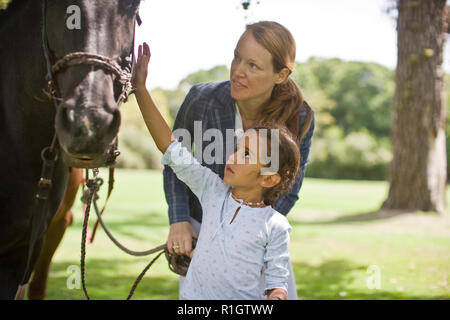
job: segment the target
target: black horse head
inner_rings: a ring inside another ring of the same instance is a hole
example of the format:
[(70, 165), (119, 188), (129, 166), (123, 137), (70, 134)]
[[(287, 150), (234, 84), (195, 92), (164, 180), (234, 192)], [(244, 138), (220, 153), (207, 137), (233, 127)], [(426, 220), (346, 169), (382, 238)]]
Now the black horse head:
[(57, 137), (62, 150), (63, 159), (68, 166), (91, 168), (103, 166), (109, 162), (120, 124), (119, 100), (131, 68), (134, 39), (135, 18), (141, 0), (48, 0), (45, 16), (45, 35), (47, 39), (49, 63), (53, 65), (52, 73), (58, 101), (55, 123)]

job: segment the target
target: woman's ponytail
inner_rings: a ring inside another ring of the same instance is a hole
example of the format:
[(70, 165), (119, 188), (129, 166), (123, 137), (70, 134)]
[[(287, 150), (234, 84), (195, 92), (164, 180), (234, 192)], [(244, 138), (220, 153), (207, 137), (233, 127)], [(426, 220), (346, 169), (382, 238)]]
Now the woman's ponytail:
[(287, 127), (294, 137), (299, 137), (299, 125), (300, 109), (303, 104), (303, 95), (299, 86), (289, 77), (285, 82), (274, 86), (270, 100), (263, 110), (263, 120), (266, 122), (276, 122), (284, 125)]

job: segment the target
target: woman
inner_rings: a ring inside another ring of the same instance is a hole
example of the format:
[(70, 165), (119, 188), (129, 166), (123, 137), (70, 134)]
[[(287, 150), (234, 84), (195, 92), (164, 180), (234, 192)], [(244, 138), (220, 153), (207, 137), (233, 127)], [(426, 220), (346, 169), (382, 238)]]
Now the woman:
[[(230, 71), (230, 81), (199, 84), (192, 87), (185, 99), (177, 115), (173, 129), (186, 129), (192, 138), (200, 127), (202, 132), (210, 129), (217, 129), (222, 133), (222, 137), (227, 137), (227, 129), (237, 130), (251, 128), (260, 121), (274, 121), (287, 127), (298, 141), (301, 156), (300, 169), (290, 193), (278, 200), (273, 208), (286, 216), (298, 198), (298, 193), (301, 187), (309, 154), (314, 127), (313, 112), (303, 99), (300, 89), (289, 76), (294, 69), (296, 51), (295, 42), (290, 32), (284, 27), (276, 22), (262, 21), (247, 26), (236, 47)], [(192, 238), (197, 236), (202, 222), (202, 210), (197, 198), (192, 194), (184, 183), (177, 179), (170, 167), (164, 166), (164, 188), (169, 210), (170, 230), (167, 243), (170, 252), (190, 256), (192, 251)], [(227, 155), (224, 151), (222, 161), (211, 163), (203, 163), (223, 178)], [(295, 284), (291, 265), (288, 293), (289, 299), (297, 299)], [(202, 151), (212, 142), (203, 140), (200, 146), (194, 146)], [(233, 139), (227, 139), (226, 144), (234, 143)]]

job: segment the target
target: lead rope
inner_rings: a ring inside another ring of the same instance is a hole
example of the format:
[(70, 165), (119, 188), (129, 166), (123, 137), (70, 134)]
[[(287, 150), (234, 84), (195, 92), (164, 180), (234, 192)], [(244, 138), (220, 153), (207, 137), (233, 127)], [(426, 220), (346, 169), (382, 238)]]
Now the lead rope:
[[(86, 168), (86, 184), (87, 190), (85, 190), (82, 197), (82, 201), (86, 204), (86, 209), (84, 215), (81, 245), (81, 258), (80, 265), (83, 291), (86, 299), (90, 300), (86, 287), (85, 278), (86, 241), (87, 236), (87, 232), (90, 210), (93, 202), (98, 221), (107, 235), (113, 243), (126, 253), (135, 256), (145, 256), (158, 253), (143, 270), (136, 279), (127, 298), (127, 300), (131, 299), (135, 290), (145, 274), (157, 259), (164, 253), (168, 262), (169, 269), (173, 272), (179, 275), (185, 276), (190, 263), (190, 258), (183, 255), (174, 255), (169, 252), (166, 244), (163, 244), (154, 248), (144, 251), (134, 251), (129, 249), (123, 245), (114, 237), (102, 218), (96, 202), (99, 197), (97, 193), (103, 183), (102, 179), (98, 177), (99, 171), (98, 169), (93, 169), (93, 178), (89, 179), (89, 170)], [(195, 247), (197, 239), (193, 238), (193, 247)]]
[(93, 197), (98, 189), (99, 187), (94, 179), (89, 179), (89, 174), (87, 169), (86, 171), (86, 185), (88, 189), (88, 196), (86, 200), (86, 209), (84, 214), (84, 218), (82, 230), (81, 253), (80, 270), (81, 268), (81, 276), (83, 291), (87, 300), (90, 300), (86, 287), (85, 282), (85, 271), (86, 241), (87, 225), (88, 225), (90, 209)]

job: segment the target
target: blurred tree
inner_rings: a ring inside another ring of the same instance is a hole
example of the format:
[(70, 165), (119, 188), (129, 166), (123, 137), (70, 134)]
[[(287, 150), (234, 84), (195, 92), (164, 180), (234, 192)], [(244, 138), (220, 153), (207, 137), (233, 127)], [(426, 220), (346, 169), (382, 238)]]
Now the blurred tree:
[(443, 49), (448, 27), (448, 7), (445, 6), (447, 0), (430, 0), (426, 1), (398, 0), (397, 4), (398, 12), (397, 26), (398, 62), (396, 72), (396, 84), (392, 128), (393, 160), (390, 167), (390, 187), (388, 196), (382, 207), (389, 209), (401, 209), (445, 212), (446, 161), (445, 141), (446, 109), (444, 91), (444, 74), (442, 69)]
[(385, 67), (374, 63), (354, 62), (348, 62), (337, 59), (326, 59), (310, 58), (307, 63), (318, 81), (319, 86), (330, 100), (335, 102), (335, 106), (327, 111), (335, 120), (335, 124), (339, 126), (344, 130), (345, 134), (365, 128), (378, 137), (388, 137), (390, 133), (390, 114), (394, 89), (394, 81), (393, 72)]
[(305, 63), (297, 63), (291, 77), (301, 88), (304, 98), (313, 109), (315, 112), (315, 120), (316, 124), (314, 133), (315, 137), (321, 136), (324, 129), (335, 124), (336, 120), (332, 114), (332, 110), (336, 107), (336, 101), (331, 99), (323, 89), (317, 75), (314, 71), (311, 61), (315, 61), (314, 57)]
[(305, 98), (315, 111), (316, 126), (311, 153), (311, 159), (306, 172), (308, 177), (382, 180), (387, 179), (388, 164), (392, 160), (389, 137), (390, 131), (390, 112), (393, 98), (394, 86), (393, 72), (385, 67), (372, 63), (345, 61), (338, 59), (325, 59), (312, 57), (306, 63), (297, 63), (292, 77), (301, 87)]

